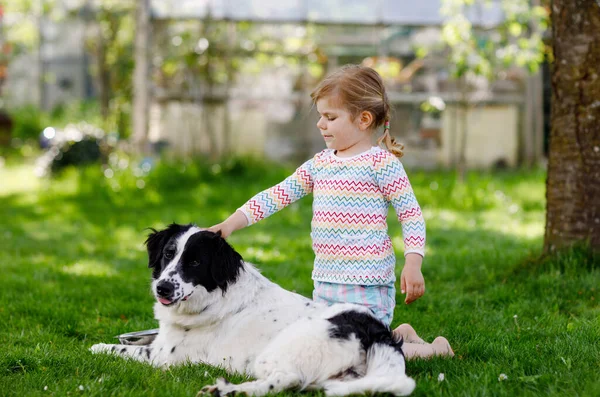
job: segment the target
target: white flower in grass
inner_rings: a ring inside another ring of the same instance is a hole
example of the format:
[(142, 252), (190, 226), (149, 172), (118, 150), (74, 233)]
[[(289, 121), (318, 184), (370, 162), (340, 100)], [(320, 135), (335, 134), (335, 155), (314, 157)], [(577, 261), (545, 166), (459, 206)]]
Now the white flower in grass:
[(85, 390), (84, 389), (84, 386), (83, 385), (79, 385), (78, 389), (81, 391)]
[(44, 386), (43, 390), (46, 391), (48, 390), (48, 386)]
[(440, 373), (438, 376), (437, 380), (439, 381), (437, 382), (441, 382), (445, 380), (445, 376), (444, 373)]
[(503, 373), (501, 373), (498, 377), (498, 381), (503, 381), (508, 379), (507, 375)]

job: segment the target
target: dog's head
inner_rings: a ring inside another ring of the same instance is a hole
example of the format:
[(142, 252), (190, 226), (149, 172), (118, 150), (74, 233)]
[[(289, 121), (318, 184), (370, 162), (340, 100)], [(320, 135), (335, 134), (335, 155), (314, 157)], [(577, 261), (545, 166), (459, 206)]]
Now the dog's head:
[(187, 300), (193, 294), (200, 290), (210, 293), (218, 289), (224, 294), (229, 286), (237, 280), (240, 270), (243, 266), (242, 257), (218, 234), (190, 225), (183, 225), (173, 224), (160, 231), (153, 230), (146, 240), (149, 260), (149, 266), (152, 270), (152, 289), (158, 301), (165, 306), (171, 306)]

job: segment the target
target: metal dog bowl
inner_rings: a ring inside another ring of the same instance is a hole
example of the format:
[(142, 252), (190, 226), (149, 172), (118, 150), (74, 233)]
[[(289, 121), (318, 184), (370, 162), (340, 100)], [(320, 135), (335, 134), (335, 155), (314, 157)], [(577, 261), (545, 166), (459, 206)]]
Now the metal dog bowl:
[(121, 344), (126, 345), (147, 345), (151, 344), (158, 334), (159, 329), (153, 329), (128, 333), (127, 333), (116, 336), (119, 340)]

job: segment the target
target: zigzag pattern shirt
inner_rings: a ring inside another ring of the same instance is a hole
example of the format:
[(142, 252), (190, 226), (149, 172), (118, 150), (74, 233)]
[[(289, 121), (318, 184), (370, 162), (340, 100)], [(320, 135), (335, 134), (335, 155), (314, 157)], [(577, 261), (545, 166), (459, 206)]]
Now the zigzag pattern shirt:
[(370, 150), (349, 158), (338, 158), (330, 148), (317, 154), (298, 168), (295, 172), (281, 183), (259, 193), (238, 209), (246, 215), (249, 225), (258, 222), (312, 192), (313, 196), (313, 212), (311, 237), (315, 258), (312, 280), (342, 284), (375, 285), (393, 284), (395, 280), (395, 257), (386, 221), (389, 205), (393, 206), (401, 224), (406, 254), (413, 253), (424, 255), (425, 235), (425, 223), (421, 210), (402, 164), (392, 153), (373, 146)]

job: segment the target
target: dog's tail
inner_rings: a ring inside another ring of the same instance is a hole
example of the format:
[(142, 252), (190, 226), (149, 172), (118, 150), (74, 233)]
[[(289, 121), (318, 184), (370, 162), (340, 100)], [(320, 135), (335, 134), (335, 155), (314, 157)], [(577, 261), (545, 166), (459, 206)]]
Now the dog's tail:
[(396, 345), (392, 345), (381, 343), (374, 343), (369, 349), (367, 353), (367, 369), (364, 377), (347, 381), (343, 380), (328, 380), (323, 384), (327, 396), (342, 396), (352, 394), (362, 394), (366, 392), (377, 393), (375, 392), (391, 393), (397, 396), (405, 396), (411, 394), (416, 385), (414, 380), (405, 374), (405, 360), (400, 348), (400, 344)]

